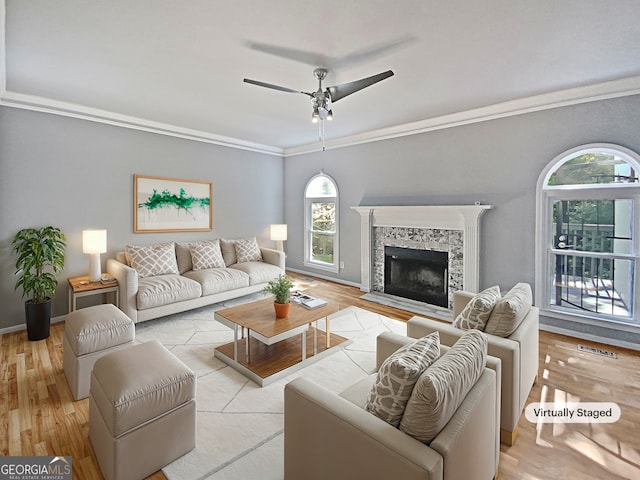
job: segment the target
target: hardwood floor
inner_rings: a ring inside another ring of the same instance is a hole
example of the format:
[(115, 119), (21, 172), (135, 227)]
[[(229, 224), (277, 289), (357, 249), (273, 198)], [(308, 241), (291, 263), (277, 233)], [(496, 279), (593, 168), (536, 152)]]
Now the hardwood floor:
[[(528, 403), (564, 399), (573, 401), (614, 402), (620, 406), (623, 414), (618, 422), (611, 424), (531, 424), (522, 416), (519, 425), (519, 434), (513, 447), (501, 445), (499, 479), (633, 479), (640, 478), (640, 445), (637, 434), (640, 424), (640, 353), (540, 331), (540, 378), (529, 396)], [(73, 479), (101, 479), (94, 454), (88, 439), (88, 399), (74, 402), (62, 369), (64, 323), (58, 323), (51, 326), (51, 335), (46, 341), (28, 342), (24, 331), (0, 336), (2, 386), (0, 392), (0, 455), (70, 455), (73, 459)], [(412, 313), (362, 300), (359, 289), (288, 272), (298, 288), (339, 303), (342, 308), (353, 305), (393, 318), (405, 321), (412, 317)], [(578, 351), (578, 343), (612, 351), (618, 355), (616, 359)], [(166, 478), (160, 471), (148, 478), (159, 480)]]

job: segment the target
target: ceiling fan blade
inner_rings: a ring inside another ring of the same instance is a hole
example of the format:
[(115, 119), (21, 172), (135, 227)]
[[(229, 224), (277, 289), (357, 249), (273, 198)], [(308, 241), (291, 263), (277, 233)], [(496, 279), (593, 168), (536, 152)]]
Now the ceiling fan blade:
[(365, 88), (383, 80), (394, 75), (393, 71), (389, 70), (388, 71), (362, 79), (347, 83), (329, 87), (327, 89), (331, 96), (331, 101), (335, 102), (349, 95)]
[(284, 92), (291, 93), (301, 93), (310, 96), (313, 94), (306, 92), (300, 91), (272, 84), (245, 78), (244, 81), (246, 83), (268, 88)]

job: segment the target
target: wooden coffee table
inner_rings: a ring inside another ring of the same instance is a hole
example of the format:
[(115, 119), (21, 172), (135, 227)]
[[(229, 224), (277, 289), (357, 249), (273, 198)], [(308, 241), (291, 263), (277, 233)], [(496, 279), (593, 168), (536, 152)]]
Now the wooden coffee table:
[[(347, 339), (330, 332), (330, 316), (339, 310), (338, 304), (330, 302), (325, 306), (310, 310), (292, 302), (289, 318), (276, 319), (272, 299), (268, 298), (215, 312), (215, 319), (234, 330), (234, 341), (216, 348), (214, 352), (215, 357), (226, 363), (263, 387), (264, 386), (316, 361), (351, 342)], [(326, 318), (326, 330), (318, 329), (318, 321)]]

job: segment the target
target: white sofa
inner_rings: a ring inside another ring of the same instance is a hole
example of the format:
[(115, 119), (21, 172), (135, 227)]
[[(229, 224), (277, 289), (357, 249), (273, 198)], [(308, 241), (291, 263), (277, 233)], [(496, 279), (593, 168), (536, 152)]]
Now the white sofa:
[[(284, 444), (285, 479), (334, 480), (366, 479), (371, 480), (403, 479), (442, 480), (490, 480), (497, 475), (499, 459), (499, 424), (501, 364), (499, 359), (487, 355), (486, 367), (477, 382), (471, 389), (442, 431), (427, 445), (406, 434), (367, 411), (363, 407), (377, 374), (370, 375), (338, 395), (303, 377), (297, 378), (286, 385), (284, 391), (285, 405)], [(385, 331), (377, 339), (377, 366), (400, 347), (414, 340)], [(441, 344), (441, 354), (450, 348)]]
[(120, 309), (136, 323), (204, 306), (261, 291), (269, 281), (284, 273), (285, 269), (285, 259), (284, 252), (260, 247), (262, 261), (253, 261), (238, 263), (234, 249), (235, 241), (220, 239), (221, 251), (226, 267), (194, 270), (189, 246), (191, 242), (175, 242), (175, 249), (178, 274), (166, 274), (142, 277), (129, 264), (124, 252), (118, 252), (115, 259), (107, 259), (107, 271), (118, 280), (120, 290), (119, 295)]

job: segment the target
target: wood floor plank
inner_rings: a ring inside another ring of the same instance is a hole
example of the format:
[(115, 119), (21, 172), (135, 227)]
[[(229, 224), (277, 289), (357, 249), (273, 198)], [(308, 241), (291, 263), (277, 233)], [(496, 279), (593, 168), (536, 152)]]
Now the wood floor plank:
[[(608, 346), (541, 331), (539, 380), (530, 393), (527, 404), (558, 396), (586, 401), (611, 401), (620, 404), (622, 416), (619, 422), (611, 424), (531, 424), (522, 416), (519, 423), (519, 434), (513, 446), (501, 445), (499, 480), (594, 479), (623, 479), (640, 478), (640, 446), (636, 440), (640, 426), (640, 352)], [(73, 478), (85, 480), (102, 478), (88, 438), (88, 399), (74, 401), (63, 373), (63, 323), (52, 324), (50, 337), (45, 341), (29, 342), (24, 331), (1, 335), (0, 398), (0, 455), (72, 455)], [(297, 289), (339, 304), (341, 309), (356, 306), (402, 321), (410, 319), (413, 313), (363, 300), (360, 289), (299, 274), (288, 272)], [(578, 343), (614, 351), (618, 359), (577, 351)], [(160, 470), (147, 478), (154, 480), (166, 480)]]

